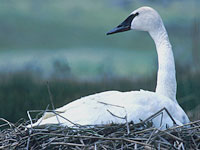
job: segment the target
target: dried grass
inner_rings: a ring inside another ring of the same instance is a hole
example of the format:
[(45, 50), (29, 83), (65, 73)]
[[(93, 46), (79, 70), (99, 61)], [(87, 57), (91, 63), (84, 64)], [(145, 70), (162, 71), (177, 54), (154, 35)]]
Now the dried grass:
[(66, 149), (71, 150), (78, 149), (88, 149), (86, 150), (95, 149), (101, 149), (105, 150), (118, 149), (179, 149), (183, 150), (186, 149), (200, 149), (200, 120), (187, 124), (183, 126), (176, 126), (165, 130), (161, 130), (153, 127), (150, 120), (153, 116), (148, 119), (137, 124), (130, 122), (126, 124), (116, 124), (88, 126), (70, 127), (65, 127), (58, 125), (49, 125), (43, 126), (27, 129), (26, 126), (31, 123), (22, 119), (14, 125), (1, 117), (0, 120), (5, 122), (5, 124), (0, 125), (0, 149), (32, 149), (30, 150), (39, 149)]

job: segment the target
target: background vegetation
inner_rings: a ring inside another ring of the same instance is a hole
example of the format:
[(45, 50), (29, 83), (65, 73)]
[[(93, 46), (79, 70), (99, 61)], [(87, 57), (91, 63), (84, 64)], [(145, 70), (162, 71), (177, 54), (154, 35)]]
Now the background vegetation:
[(82, 1), (76, 0), (56, 0), (58, 1), (48, 0), (43, 1), (37, 0), (1, 0), (0, 3), (0, 102), (0, 116), (14, 122), (22, 118), (27, 118), (26, 111), (45, 109), (50, 102), (46, 84), (48, 80), (53, 96), (55, 106), (59, 107), (78, 98), (91, 94), (108, 90), (115, 90), (126, 91), (143, 89), (148, 90), (154, 90), (156, 82), (157, 58), (154, 43), (147, 33), (141, 32), (128, 32), (111, 36), (106, 36), (105, 33), (117, 25), (126, 18), (128, 14), (136, 8), (145, 5), (151, 6), (158, 10), (163, 19), (169, 34), (170, 40), (172, 44), (176, 62), (178, 85), (177, 99), (192, 119), (199, 119), (200, 98), (200, 51), (200, 12), (198, 8), (200, 1), (196, 0), (187, 1), (185, 0), (168, 1), (164, 0), (160, 1), (156, 0), (152, 1), (146, 0), (139, 1), (131, 0), (86, 0)]

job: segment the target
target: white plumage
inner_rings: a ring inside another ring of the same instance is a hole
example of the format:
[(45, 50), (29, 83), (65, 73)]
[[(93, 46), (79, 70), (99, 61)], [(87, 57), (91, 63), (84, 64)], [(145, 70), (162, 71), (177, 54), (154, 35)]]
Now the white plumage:
[[(176, 101), (176, 84), (175, 69), (173, 53), (172, 51), (170, 42), (169, 42), (167, 33), (164, 26), (161, 18), (157, 12), (153, 9), (149, 7), (142, 7), (132, 12), (126, 20), (118, 26), (106, 34), (111, 34), (124, 31), (131, 30), (129, 29), (147, 31), (153, 39), (155, 43), (158, 56), (158, 63), (159, 61), (156, 92), (144, 91), (143, 90), (137, 91), (124, 92), (114, 91), (109, 91), (96, 94), (84, 97), (74, 101), (62, 107), (54, 110), (60, 114), (56, 116), (52, 113), (45, 113), (43, 117), (39, 119), (36, 123), (28, 126), (28, 127), (40, 125), (51, 124), (55, 124), (59, 123), (65, 126), (73, 126), (74, 124), (85, 125), (107, 124), (114, 123), (124, 123), (127, 121), (132, 121), (137, 124), (140, 120), (144, 120), (160, 110), (165, 107), (170, 113), (178, 125), (184, 124), (190, 122), (186, 114)], [(168, 114), (164, 111), (163, 116), (162, 125), (164, 129), (166, 125), (172, 127), (173, 123)], [(152, 120), (155, 126), (156, 127), (160, 127), (161, 121), (161, 115)]]

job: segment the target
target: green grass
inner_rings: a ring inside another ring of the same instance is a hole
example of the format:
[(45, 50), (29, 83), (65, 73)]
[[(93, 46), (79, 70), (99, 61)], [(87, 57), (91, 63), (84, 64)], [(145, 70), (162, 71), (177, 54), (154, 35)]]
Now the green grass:
[[(42, 79), (39, 75), (34, 75), (28, 72), (20, 72), (12, 74), (0, 74), (0, 113), (2, 117), (10, 121), (15, 122), (21, 118), (27, 118), (26, 111), (31, 110), (45, 110), (50, 102), (46, 84), (46, 80)], [(106, 75), (94, 81), (81, 81), (76, 78), (71, 78), (59, 79), (55, 77), (50, 78), (49, 81), (50, 88), (53, 96), (53, 100), (56, 108), (60, 107), (69, 102), (79, 98), (85, 96), (100, 92), (111, 90), (127, 91), (144, 89), (145, 90), (154, 91), (156, 82), (156, 75), (147, 78), (143, 77), (142, 79), (132, 80), (129, 78), (117, 78), (113, 76)], [(178, 80), (178, 89), (177, 98), (180, 104), (186, 112), (191, 111), (200, 105), (199, 102), (199, 90), (200, 86), (199, 73), (190, 73), (181, 74), (184, 69), (177, 72)], [(194, 116), (190, 116), (192, 120), (198, 119), (200, 118), (194, 118)], [(198, 111), (192, 113), (196, 114), (199, 113)]]

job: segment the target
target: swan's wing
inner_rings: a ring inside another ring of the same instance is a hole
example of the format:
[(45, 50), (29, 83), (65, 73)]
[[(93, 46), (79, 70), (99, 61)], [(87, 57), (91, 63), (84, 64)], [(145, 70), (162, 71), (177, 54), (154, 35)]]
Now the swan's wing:
[[(70, 122), (81, 124), (83, 125), (88, 124), (93, 124), (110, 123), (108, 117), (111, 117), (111, 113), (109, 113), (109, 111), (114, 112), (113, 110), (119, 110), (117, 114), (115, 112), (115, 114), (120, 116), (124, 116), (124, 108), (118, 107), (115, 104), (115, 102), (119, 101), (120, 95), (123, 93), (116, 91), (111, 91), (107, 92), (104, 92), (84, 97), (68, 104), (55, 110), (58, 114), (57, 116), (53, 113), (45, 113), (37, 122), (32, 125), (34, 126), (48, 124), (55, 124), (60, 123), (66, 125), (74, 125)], [(66, 120), (71, 120), (69, 121)]]

